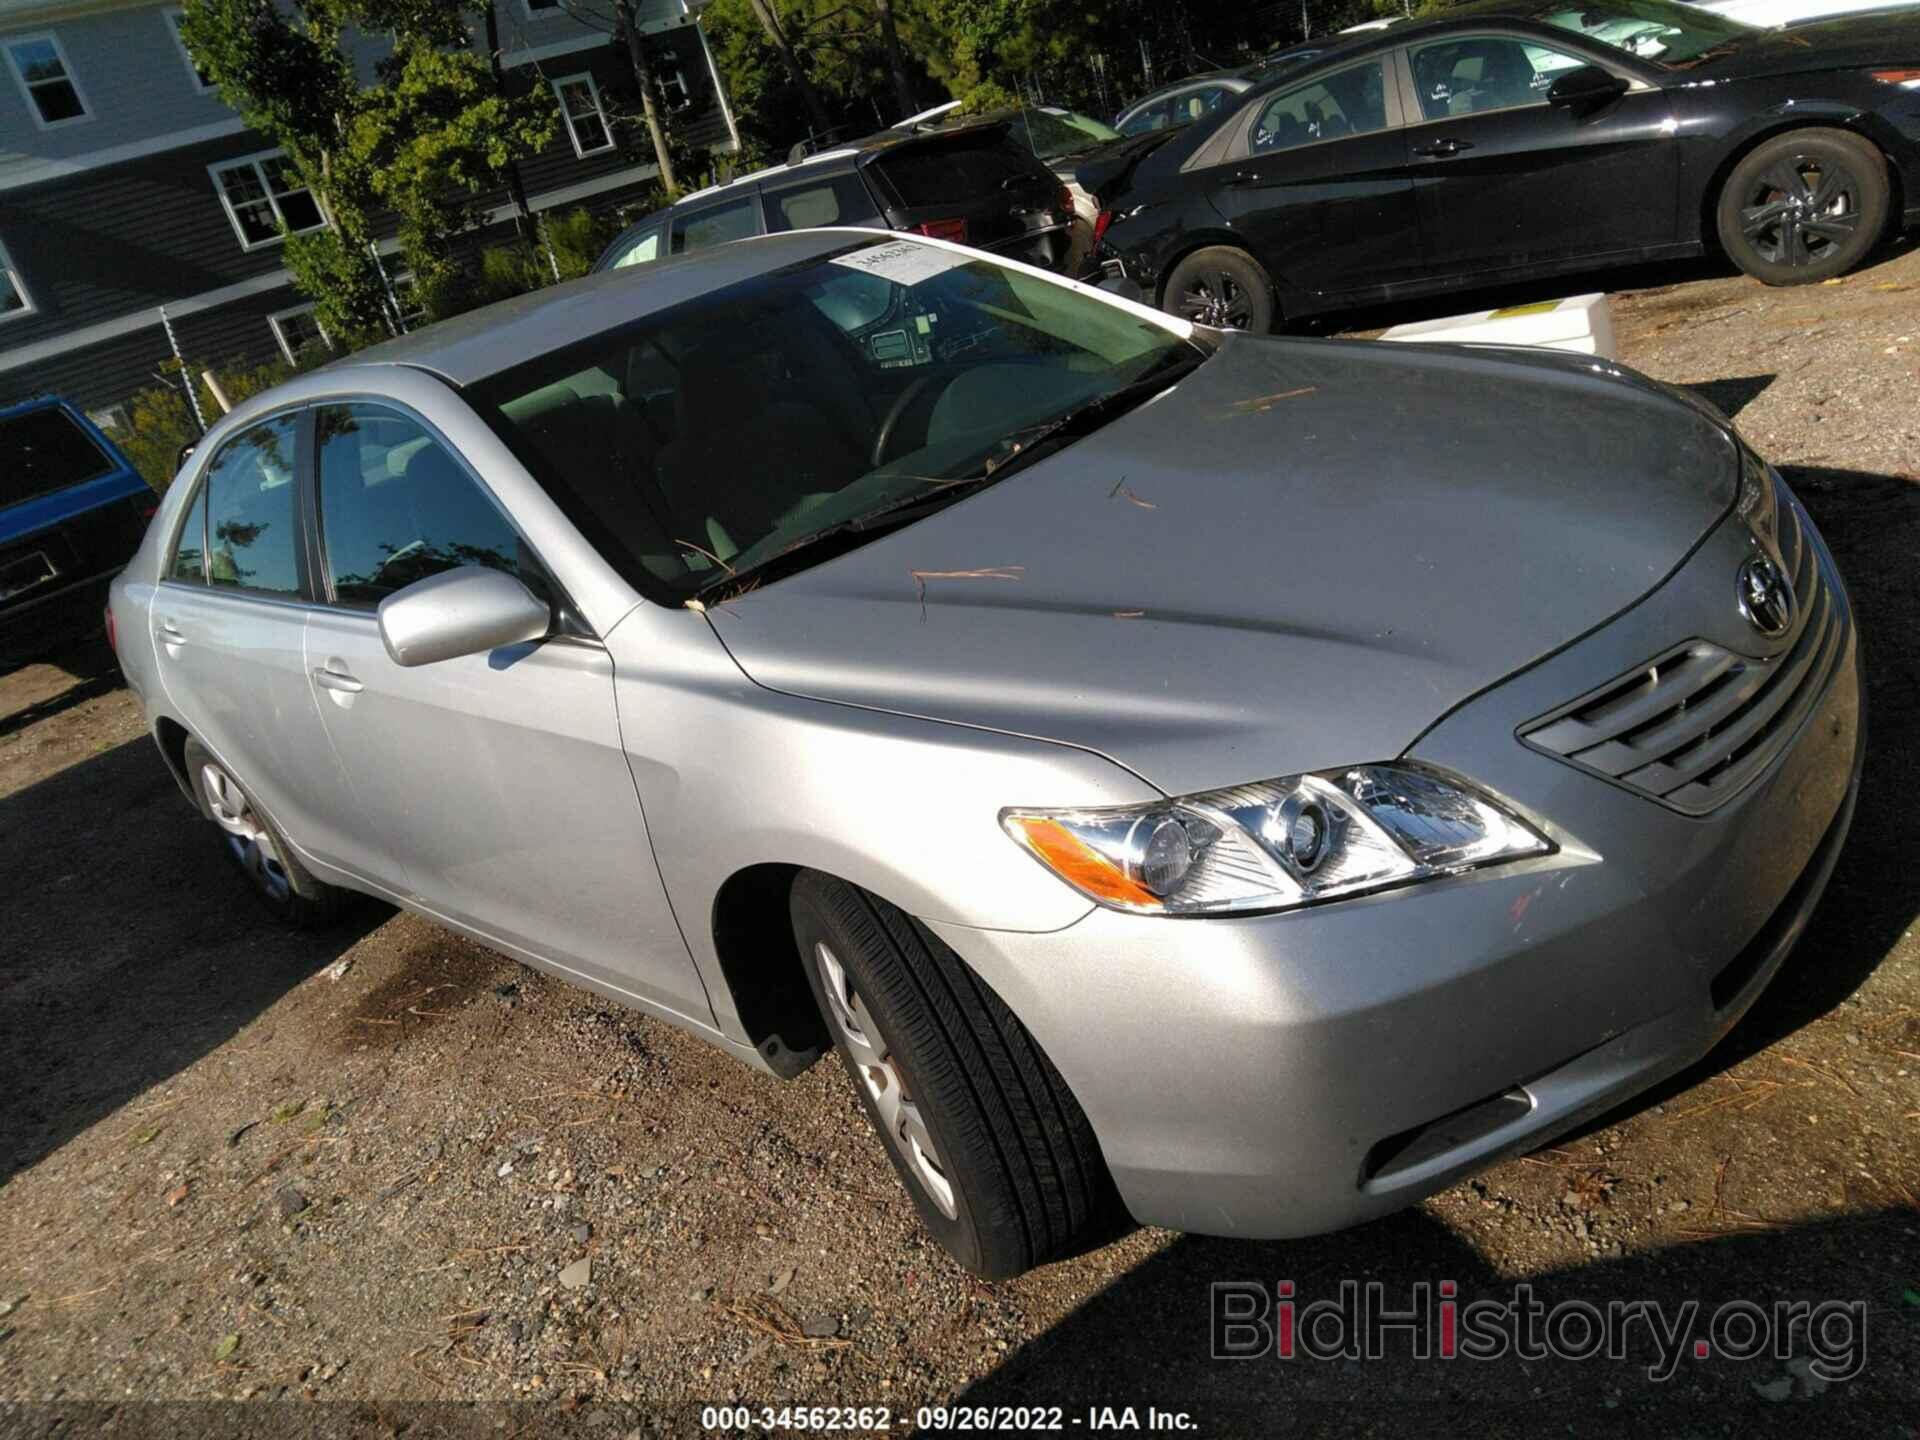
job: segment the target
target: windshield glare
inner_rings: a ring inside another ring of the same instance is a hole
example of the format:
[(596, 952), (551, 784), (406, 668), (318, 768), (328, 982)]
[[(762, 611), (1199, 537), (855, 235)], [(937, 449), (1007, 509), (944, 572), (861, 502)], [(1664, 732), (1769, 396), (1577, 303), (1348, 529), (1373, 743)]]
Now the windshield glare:
[(1554, 8), (1538, 15), (1543, 22), (1615, 47), (1639, 58), (1670, 66), (1682, 66), (1729, 42), (1752, 32), (1753, 27), (1709, 10), (1671, 0), (1608, 0), (1602, 4), (1571, 8)]
[(1041, 424), (1206, 352), (1162, 325), (1053, 282), (971, 256), (891, 237), (751, 279), (517, 366), (472, 387), (468, 396), (586, 535), (645, 594), (674, 601), (789, 550), (823, 530), (989, 471)]

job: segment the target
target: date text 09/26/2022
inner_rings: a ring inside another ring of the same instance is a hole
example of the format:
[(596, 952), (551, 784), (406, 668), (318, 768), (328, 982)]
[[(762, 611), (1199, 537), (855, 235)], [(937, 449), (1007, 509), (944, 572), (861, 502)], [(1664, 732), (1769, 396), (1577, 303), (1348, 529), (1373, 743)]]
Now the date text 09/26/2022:
[(921, 1406), (909, 1413), (882, 1406), (779, 1406), (724, 1405), (703, 1407), (700, 1418), (703, 1430), (747, 1431), (879, 1433), (908, 1428), (932, 1434), (1027, 1432), (1080, 1430), (1090, 1432), (1133, 1431), (1171, 1433), (1196, 1431), (1198, 1424), (1188, 1412), (1136, 1406), (1093, 1406), (1073, 1413), (1061, 1406), (979, 1406), (957, 1405)]

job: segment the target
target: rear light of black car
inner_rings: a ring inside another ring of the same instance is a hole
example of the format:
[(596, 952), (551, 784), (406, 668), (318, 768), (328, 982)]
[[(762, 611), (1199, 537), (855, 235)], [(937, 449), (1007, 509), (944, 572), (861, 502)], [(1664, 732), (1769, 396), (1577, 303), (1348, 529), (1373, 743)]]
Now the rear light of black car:
[(1062, 212), (1063, 216), (1071, 216), (1074, 210), (1074, 201), (1071, 188), (1063, 184), (1059, 189), (1056, 201), (1056, 207)]
[(117, 656), (117, 629), (114, 613), (110, 604), (105, 609), (104, 619), (106, 636), (110, 647)]
[(968, 238), (968, 222), (963, 218), (926, 221), (913, 227), (914, 232), (927, 236), (964, 244)]

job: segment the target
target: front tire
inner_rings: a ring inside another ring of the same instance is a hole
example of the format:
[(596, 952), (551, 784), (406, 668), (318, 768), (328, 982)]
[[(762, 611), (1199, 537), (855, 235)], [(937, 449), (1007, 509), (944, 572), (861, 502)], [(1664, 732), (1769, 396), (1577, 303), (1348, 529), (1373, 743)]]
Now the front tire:
[(962, 1266), (987, 1279), (1008, 1278), (1102, 1237), (1119, 1217), (1119, 1206), (1090, 1125), (1062, 1078), (1010, 1010), (927, 928), (891, 905), (830, 876), (808, 871), (795, 879), (790, 912), (810, 983), (856, 1089), (927, 1229)]
[(1230, 247), (1220, 246), (1204, 248), (1180, 260), (1168, 275), (1163, 293), (1162, 308), (1168, 313), (1215, 328), (1266, 334), (1272, 327), (1277, 311), (1274, 287), (1269, 276), (1250, 254)]
[(203, 812), (220, 828), (223, 850), (268, 910), (281, 922), (293, 928), (316, 928), (335, 919), (348, 893), (314, 878), (237, 778), (196, 739), (188, 737), (182, 754), (186, 772)]
[(1848, 132), (1823, 127), (1791, 131), (1761, 143), (1735, 166), (1723, 187), (1716, 206), (1716, 224), (1723, 249), (1741, 270), (1766, 284), (1780, 286), (1813, 283), (1842, 274), (1858, 263), (1878, 241), (1887, 219), (1891, 193), (1885, 159), (1873, 144)]

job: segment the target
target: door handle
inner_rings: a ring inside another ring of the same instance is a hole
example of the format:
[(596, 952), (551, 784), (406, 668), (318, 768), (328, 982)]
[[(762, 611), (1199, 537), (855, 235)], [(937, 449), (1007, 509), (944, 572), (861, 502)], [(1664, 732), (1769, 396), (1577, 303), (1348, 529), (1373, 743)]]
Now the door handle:
[(177, 655), (178, 651), (186, 642), (186, 636), (169, 618), (159, 617), (156, 622), (157, 637), (169, 656)]
[(330, 662), (327, 666), (316, 668), (313, 672), (316, 684), (321, 688), (346, 694), (355, 694), (364, 689), (363, 684), (348, 673), (336, 662)]
[(1429, 145), (1415, 147), (1413, 153), (1420, 156), (1431, 158), (1446, 158), (1473, 148), (1472, 142), (1449, 138), (1434, 141)]

